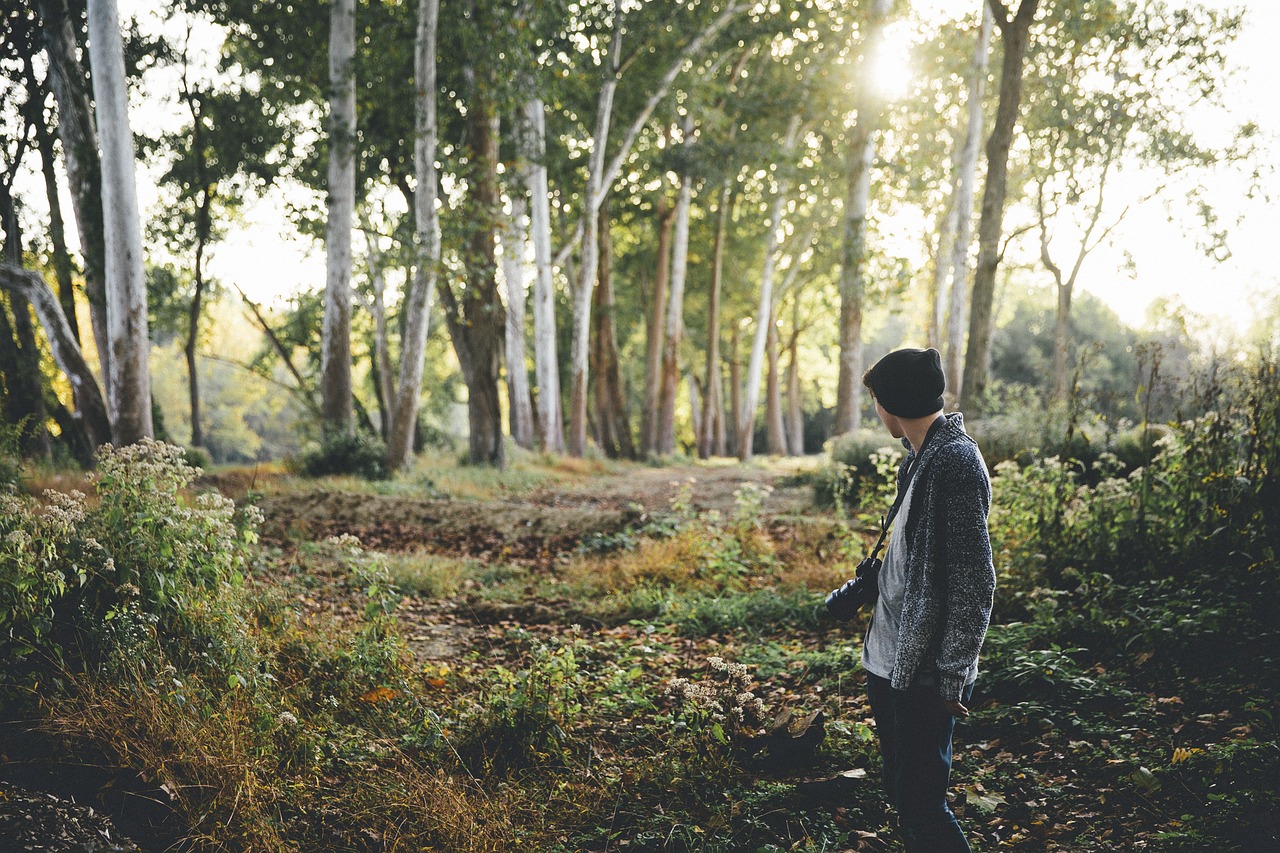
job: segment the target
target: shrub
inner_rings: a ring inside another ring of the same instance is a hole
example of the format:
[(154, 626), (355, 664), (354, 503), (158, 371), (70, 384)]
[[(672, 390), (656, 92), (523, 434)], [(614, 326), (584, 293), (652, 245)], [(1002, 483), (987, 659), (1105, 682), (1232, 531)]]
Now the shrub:
[[(184, 462), (181, 448), (149, 440), (121, 449), (105, 446), (98, 455), (98, 468), (92, 477), (93, 500), (79, 492), (46, 492), (43, 500), (5, 495), (0, 513), (0, 658), (10, 690), (28, 658), (64, 660), (73, 655), (97, 656), (102, 638), (146, 633), (148, 623), (173, 617), (193, 590), (239, 579), (247, 560), (246, 545), (255, 540), (256, 508), (237, 515), (233, 503), (217, 495), (201, 495), (191, 501), (184, 492), (196, 472)], [(106, 624), (118, 618), (136, 625), (132, 632)]]
[(814, 500), (819, 507), (843, 506), (852, 507), (862, 502), (869, 484), (878, 481), (881, 466), (877, 459), (895, 455), (900, 458), (903, 448), (883, 430), (861, 429), (835, 437), (828, 442), (825, 449), (831, 461), (814, 475)]
[(387, 459), (387, 447), (381, 439), (366, 433), (358, 431), (352, 434), (339, 433), (327, 435), (320, 446), (299, 456), (293, 464), (298, 473), (308, 477), (337, 476), (348, 475), (370, 480), (387, 480), (391, 474)]

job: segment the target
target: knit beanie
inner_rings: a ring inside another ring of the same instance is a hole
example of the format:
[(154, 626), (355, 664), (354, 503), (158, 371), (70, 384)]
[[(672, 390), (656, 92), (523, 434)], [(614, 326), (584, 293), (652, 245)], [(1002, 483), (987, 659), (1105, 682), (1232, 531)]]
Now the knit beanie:
[(935, 349), (904, 348), (891, 352), (882, 358), (864, 374), (863, 382), (883, 408), (892, 415), (907, 419), (924, 417), (942, 409), (944, 405), (943, 395), (946, 385), (939, 352)]

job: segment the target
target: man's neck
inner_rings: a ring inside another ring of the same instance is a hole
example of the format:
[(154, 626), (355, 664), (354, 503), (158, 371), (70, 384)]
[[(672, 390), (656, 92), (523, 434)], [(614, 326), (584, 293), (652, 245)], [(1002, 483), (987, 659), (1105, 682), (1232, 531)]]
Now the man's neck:
[(906, 419), (901, 420), (904, 434), (914, 451), (918, 454), (923, 447), (928, 436), (930, 429), (937, 420), (943, 417), (942, 410), (922, 418)]

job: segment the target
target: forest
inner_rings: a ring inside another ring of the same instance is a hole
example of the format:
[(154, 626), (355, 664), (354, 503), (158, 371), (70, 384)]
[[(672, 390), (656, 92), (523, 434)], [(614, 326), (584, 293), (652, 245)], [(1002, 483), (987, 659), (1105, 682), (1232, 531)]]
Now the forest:
[[(1273, 274), (1240, 299), (1228, 262), (1271, 203), (1273, 129), (1237, 108), (1243, 49), (1260, 10), (1200, 0), (413, 0), (0, 0), (0, 847), (37, 850), (890, 851), (904, 842), (878, 785), (880, 754), (860, 661), (866, 614), (840, 625), (821, 606), (875, 542), (904, 449), (885, 432), (862, 382), (866, 368), (897, 347), (937, 348), (947, 377), (946, 410), (961, 412), (989, 467), (996, 597), (970, 716), (958, 724), (950, 799), (976, 851), (1280, 850), (1280, 622), (1268, 607), (1280, 589), (1280, 289)], [(1139, 317), (1117, 307), (1161, 253), (1187, 262)], [(1219, 293), (1222, 317), (1189, 306), (1192, 285)]]

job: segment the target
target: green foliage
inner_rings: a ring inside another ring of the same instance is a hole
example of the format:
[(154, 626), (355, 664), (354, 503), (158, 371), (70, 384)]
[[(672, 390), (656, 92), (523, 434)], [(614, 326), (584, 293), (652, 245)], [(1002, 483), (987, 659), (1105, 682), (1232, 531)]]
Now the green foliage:
[(488, 683), (481, 703), (462, 722), (464, 733), (457, 746), (458, 752), (475, 771), (487, 773), (525, 766), (565, 754), (570, 747), (568, 734), (583, 708), (580, 698), (585, 678), (579, 668), (578, 657), (580, 650), (574, 642), (535, 648), (528, 668), (513, 671), (500, 665), (487, 672)]
[(882, 429), (869, 429), (865, 428), (838, 436), (827, 443), (825, 450), (830, 459), (830, 464), (820, 469), (814, 478), (814, 496), (816, 505), (823, 508), (834, 506), (857, 507), (866, 498), (872, 500), (866, 493), (869, 488), (878, 490), (882, 485), (883, 460), (896, 454), (901, 458), (901, 447)]
[(326, 436), (318, 447), (300, 455), (293, 463), (298, 473), (308, 477), (351, 475), (370, 480), (388, 480), (391, 474), (387, 459), (387, 450), (383, 440), (364, 432), (358, 431), (352, 434), (338, 434)]
[(238, 514), (231, 502), (216, 495), (200, 495), (191, 501), (184, 493), (196, 471), (185, 463), (182, 448), (149, 441), (123, 448), (103, 447), (93, 479), (94, 500), (78, 492), (46, 492), (43, 502), (4, 494), (5, 507), (0, 516), (0, 629), (0, 657), (5, 663), (6, 689), (12, 689), (23, 668), (37, 661), (103, 653), (100, 641), (109, 635), (134, 636), (138, 631), (120, 627), (129, 622), (137, 626), (174, 618), (196, 590), (239, 581), (248, 560), (247, 546), (256, 540), (254, 510)]

